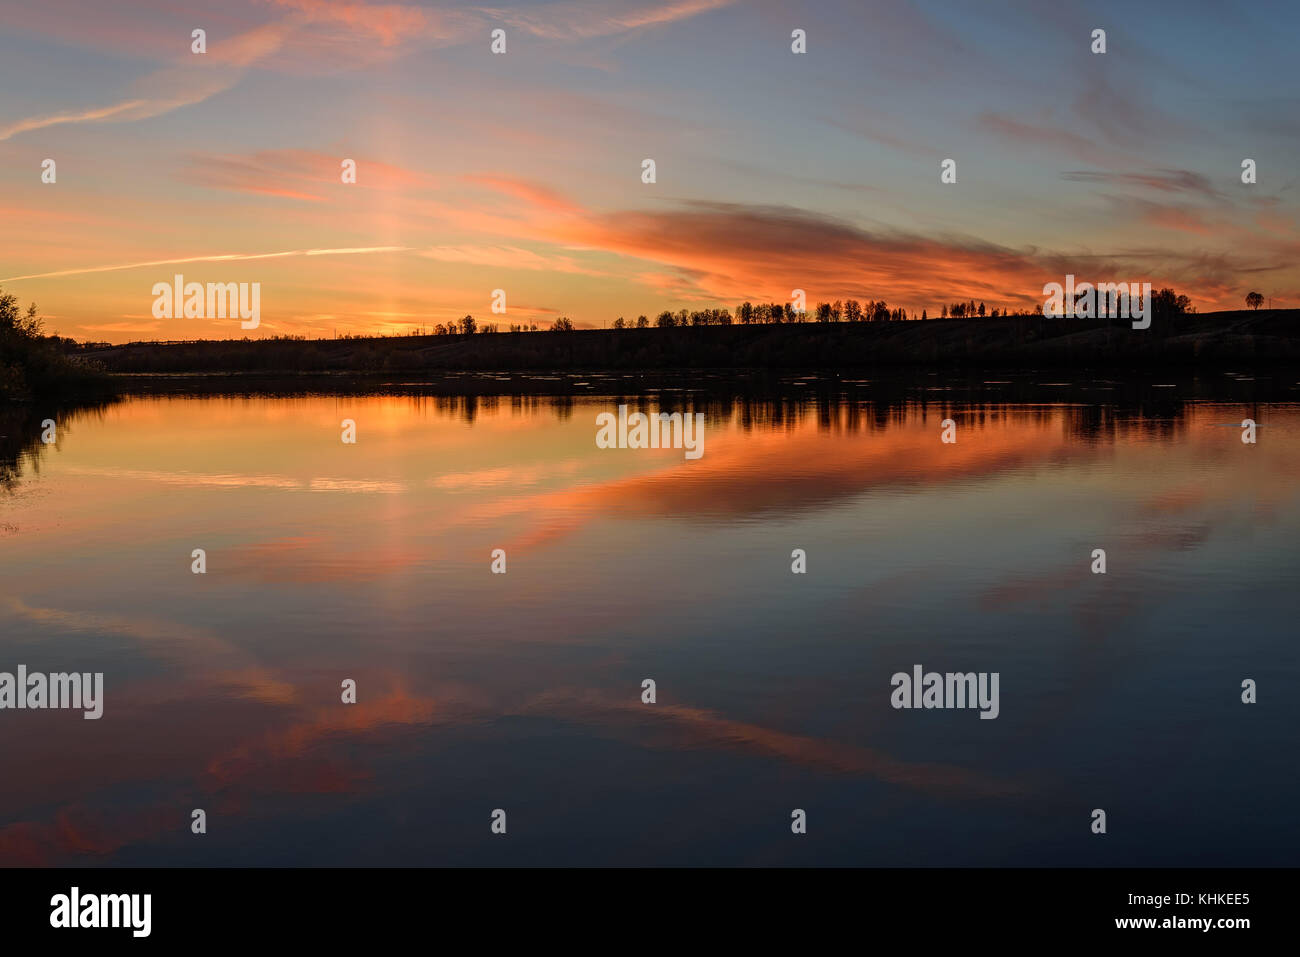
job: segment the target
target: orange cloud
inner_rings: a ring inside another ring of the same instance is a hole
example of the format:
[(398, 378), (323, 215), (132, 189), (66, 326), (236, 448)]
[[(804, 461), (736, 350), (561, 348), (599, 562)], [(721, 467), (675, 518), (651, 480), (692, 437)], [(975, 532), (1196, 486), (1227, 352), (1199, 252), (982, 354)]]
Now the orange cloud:
[(434, 12), (413, 5), (386, 3), (349, 2), (349, 0), (270, 0), (277, 6), (294, 10), (304, 15), (311, 22), (328, 24), (340, 27), (349, 34), (373, 40), (388, 48), (406, 39), (428, 32), (438, 24)]
[(571, 201), (558, 192), (540, 184), (526, 180), (508, 176), (479, 174), (462, 177), (465, 181), (485, 186), (495, 191), (521, 200), (533, 207), (549, 213), (564, 215), (582, 214), (582, 207)]
[(1172, 230), (1207, 236), (1215, 231), (1214, 226), (1204, 220), (1200, 214), (1189, 209), (1173, 206), (1150, 203), (1143, 203), (1141, 207), (1144, 221), (1153, 225)]
[(732, 5), (737, 0), (669, 0), (665, 2), (650, 1), (637, 4), (623, 4), (621, 8), (606, 12), (596, 9), (589, 3), (551, 3), (539, 9), (494, 9), (486, 11), (497, 19), (546, 39), (585, 39), (612, 35), (665, 24), (693, 17)]

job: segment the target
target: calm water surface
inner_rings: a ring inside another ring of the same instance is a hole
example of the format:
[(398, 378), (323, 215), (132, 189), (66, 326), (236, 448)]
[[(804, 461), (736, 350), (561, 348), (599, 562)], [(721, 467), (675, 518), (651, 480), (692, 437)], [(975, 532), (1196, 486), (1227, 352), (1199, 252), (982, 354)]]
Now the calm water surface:
[[(617, 405), (612, 397), (141, 397), (60, 417), (58, 445), (15, 452), (0, 499), (0, 671), (103, 671), (106, 703), (99, 722), (68, 711), (0, 711), (0, 864), (495, 864), (1278, 865), (1298, 862), (1297, 621), (1300, 560), (1300, 405), (1155, 392), (1152, 404), (1122, 412), (1106, 406), (1106, 387), (1040, 382), (1032, 402), (949, 399), (940, 384), (888, 402), (849, 397), (705, 402), (705, 453), (597, 449), (594, 416)], [(912, 669), (1000, 672), (1000, 716), (890, 708), (890, 675)], [(1109, 834), (1089, 833), (1091, 809), (1107, 809)], [(190, 834), (190, 809), (207, 810), (208, 834)], [(808, 835), (790, 834), (791, 809), (807, 810)], [(1242, 679), (1258, 681), (1259, 704), (1240, 703)], [(665, 391), (643, 399), (648, 410), (684, 401)], [(1242, 444), (1240, 421), (1260, 422), (1258, 444)], [(1092, 549), (1107, 549), (1108, 574), (1090, 573)], [(507, 810), (507, 836), (489, 833), (494, 808)], [(957, 444), (939, 443), (942, 418), (957, 421)], [(342, 679), (357, 680), (358, 704), (340, 703)], [(508, 574), (489, 573), (494, 548), (506, 549)], [(207, 550), (207, 575), (191, 574), (192, 549)], [(807, 575), (791, 574), (792, 549), (807, 550)], [(340, 442), (342, 419), (357, 421), (357, 445)], [(658, 703), (641, 704), (642, 679), (657, 681)]]

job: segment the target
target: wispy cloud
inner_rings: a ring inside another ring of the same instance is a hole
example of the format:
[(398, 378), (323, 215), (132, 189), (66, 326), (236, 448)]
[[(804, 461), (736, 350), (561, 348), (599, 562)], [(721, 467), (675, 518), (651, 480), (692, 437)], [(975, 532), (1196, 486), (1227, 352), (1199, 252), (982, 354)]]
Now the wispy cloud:
[(301, 256), (369, 254), (407, 251), (410, 247), (392, 246), (354, 247), (332, 249), (302, 249), (279, 252), (252, 254), (221, 254), (92, 267), (88, 267), (0, 279), (0, 283), (5, 282), (107, 272), (166, 265), (177, 265), (200, 262), (217, 262), (268, 259)]
[[(188, 157), (178, 178), (193, 185), (316, 202), (324, 201), (329, 191), (341, 188), (342, 156), (304, 149), (261, 150), (248, 155), (219, 155), (195, 154)], [(356, 162), (357, 178), (349, 187), (361, 190), (395, 190), (436, 187), (439, 178), (368, 157), (349, 155)]]
[(520, 269), (534, 271), (549, 271), (588, 275), (604, 275), (604, 273), (579, 264), (573, 256), (544, 254), (516, 246), (461, 245), (457, 246), (439, 246), (420, 251), (419, 255), (442, 262), (510, 269)]
[(199, 103), (236, 85), (248, 67), (279, 51), (292, 26), (286, 22), (265, 25), (229, 39), (203, 55), (187, 54), (192, 60), (180, 62), (149, 74), (136, 82), (127, 98), (115, 104), (30, 117), (0, 128), (0, 142), (19, 134), (62, 124), (139, 121), (161, 115), (182, 107)]
[(524, 30), (540, 38), (566, 40), (583, 39), (609, 36), (662, 25), (693, 17), (732, 5), (737, 0), (670, 0), (666, 2), (651, 2), (609, 5), (603, 10), (588, 3), (552, 3), (539, 8), (482, 8), (484, 12), (494, 19)]
[(1222, 195), (1204, 175), (1187, 170), (1177, 169), (1154, 169), (1140, 172), (1081, 171), (1063, 171), (1060, 175), (1064, 180), (1109, 184), (1154, 190), (1160, 192), (1189, 193), (1209, 198), (1219, 199)]
[(92, 108), (79, 111), (64, 112), (28, 118), (0, 128), (0, 141), (6, 140), (18, 134), (64, 124), (137, 119), (150, 115), (151, 104), (148, 100), (135, 99), (100, 108)]
[(1108, 166), (1123, 162), (1131, 158), (1122, 156), (1111, 148), (1100, 146), (1090, 137), (1081, 133), (1055, 126), (1023, 121), (999, 112), (984, 112), (977, 119), (975, 124), (978, 128), (1019, 145), (1044, 148), (1065, 154), (1073, 158)]

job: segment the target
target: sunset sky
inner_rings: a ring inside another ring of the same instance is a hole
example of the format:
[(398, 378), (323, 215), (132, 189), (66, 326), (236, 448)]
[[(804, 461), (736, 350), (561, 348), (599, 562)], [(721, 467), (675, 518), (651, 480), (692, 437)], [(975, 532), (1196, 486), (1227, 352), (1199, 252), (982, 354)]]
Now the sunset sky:
[[(799, 287), (815, 300), (880, 298), (917, 313), (960, 298), (1032, 309), (1044, 284), (1072, 272), (1084, 280), (1149, 281), (1188, 293), (1201, 311), (1237, 307), (1255, 289), (1283, 308), (1300, 306), (1300, 76), (1295, 67), (1300, 8), (1293, 3), (1028, 3), (692, 0), (470, 4), (266, 0), (0, 3), (0, 24), (0, 287), (40, 306), (50, 332), (97, 340), (399, 332), (472, 313), (482, 321), (606, 325), (617, 316), (785, 300)], [(247, 333), (234, 320), (153, 319), (151, 287), (179, 272), (190, 282), (261, 282), (261, 328)], [(1241, 161), (1257, 160), (1258, 184), (1241, 184)], [(506, 290), (508, 314), (490, 315), (493, 289)], [(1107, 54), (1090, 53), (1092, 29), (1107, 30)], [(939, 183), (944, 158), (957, 160), (957, 184)], [(339, 181), (343, 158), (358, 163), (356, 186)], [(490, 32), (506, 30), (507, 54), (490, 53)], [(807, 30), (808, 53), (790, 52), (793, 29)], [(207, 30), (207, 53), (190, 53), (193, 29)], [(657, 161), (657, 183), (641, 183), (642, 159)], [(57, 184), (40, 182), (45, 158), (57, 161)]]

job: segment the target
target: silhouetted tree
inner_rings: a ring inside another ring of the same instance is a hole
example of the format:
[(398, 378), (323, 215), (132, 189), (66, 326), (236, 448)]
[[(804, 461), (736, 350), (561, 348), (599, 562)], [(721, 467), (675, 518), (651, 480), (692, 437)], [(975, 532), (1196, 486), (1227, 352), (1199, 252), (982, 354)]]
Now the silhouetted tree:
[(1192, 312), (1192, 302), (1188, 296), (1176, 294), (1173, 289), (1166, 287), (1151, 295), (1151, 309), (1153, 318), (1169, 319)]
[(1252, 309), (1257, 310), (1261, 307), (1264, 301), (1263, 295), (1257, 292), (1252, 291), (1246, 295), (1245, 300), (1248, 307)]
[(87, 363), (78, 358), (69, 358), (57, 337), (42, 336), (43, 323), (33, 302), (23, 313), (16, 296), (0, 291), (0, 399), (13, 398), (21, 399), (40, 394), (64, 393), (75, 388), (107, 388), (107, 380), (97, 363)]

